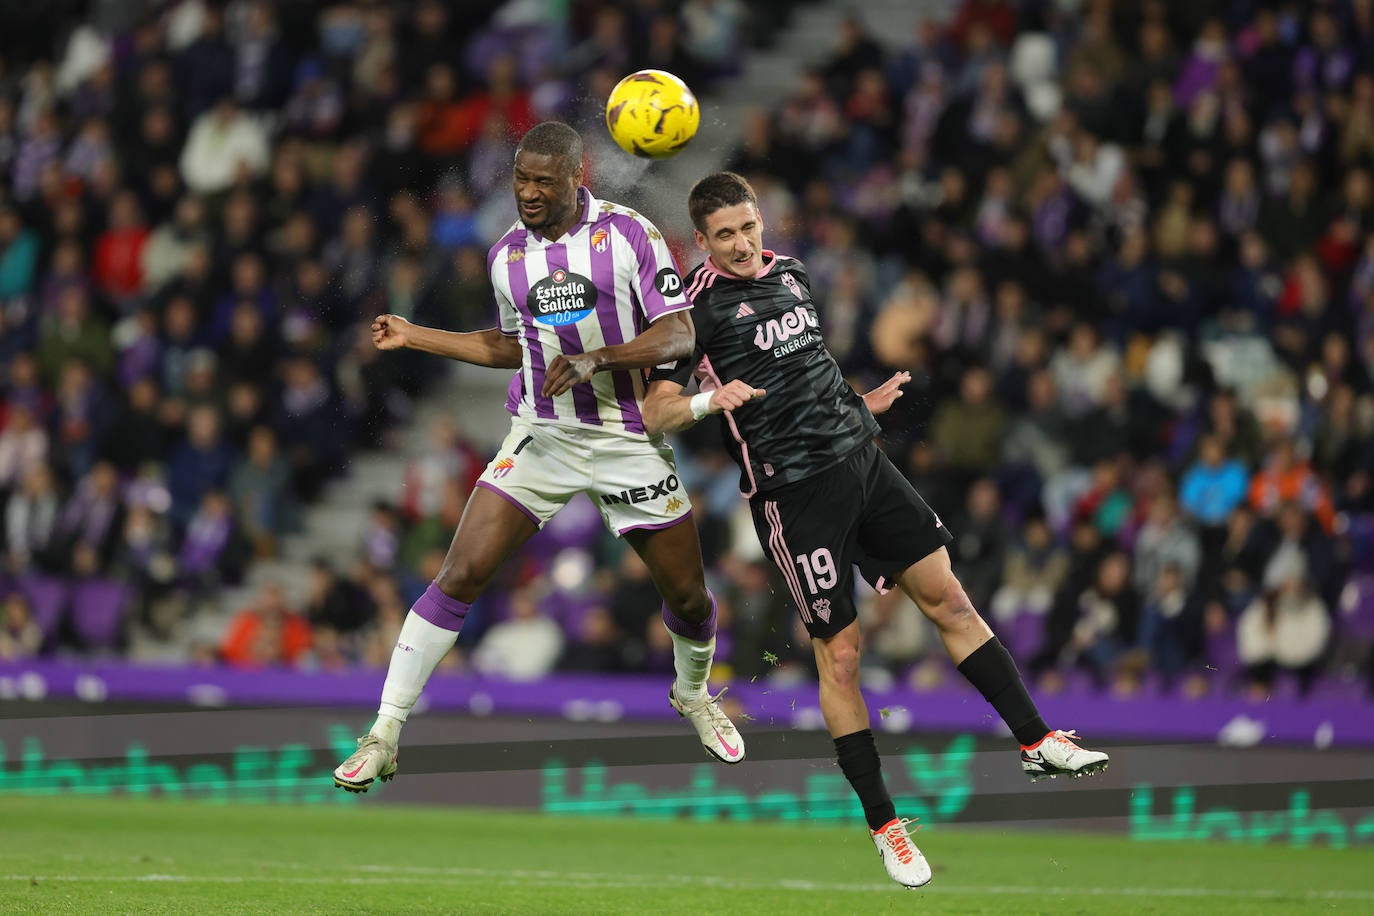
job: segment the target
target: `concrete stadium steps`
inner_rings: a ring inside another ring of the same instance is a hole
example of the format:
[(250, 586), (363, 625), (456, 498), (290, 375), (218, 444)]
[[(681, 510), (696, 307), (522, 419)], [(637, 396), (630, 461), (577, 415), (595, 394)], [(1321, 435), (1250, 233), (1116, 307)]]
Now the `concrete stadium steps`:
[(410, 461), (427, 451), (430, 424), (442, 414), (457, 419), (470, 437), (484, 450), (495, 450), (506, 433), (509, 418), (504, 409), (505, 395), (511, 372), (456, 364), (450, 374), (417, 406), (409, 425), (395, 433), (393, 446), (377, 451), (354, 454), (344, 475), (327, 484), (320, 500), (304, 513), (303, 530), (283, 538), (279, 558), (253, 563), (243, 585), (223, 591), (219, 617), (223, 619), (250, 603), (264, 584), (271, 581), (282, 583), (294, 604), (302, 601), (311, 559), (317, 556), (328, 556), (342, 570), (359, 554), (361, 533), (375, 501), (401, 502), (405, 468)]

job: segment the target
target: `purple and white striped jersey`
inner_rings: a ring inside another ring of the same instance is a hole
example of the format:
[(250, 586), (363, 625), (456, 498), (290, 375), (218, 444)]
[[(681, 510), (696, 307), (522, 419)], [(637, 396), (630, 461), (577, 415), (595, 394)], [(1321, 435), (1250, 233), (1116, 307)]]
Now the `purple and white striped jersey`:
[(614, 203), (596, 200), (585, 186), (578, 190), (583, 219), (556, 241), (548, 241), (517, 222), (489, 252), (488, 265), (500, 312), (502, 334), (520, 337), (524, 365), (511, 381), (506, 408), (514, 415), (535, 421), (586, 426), (638, 436), (646, 435), (639, 407), (646, 391), (645, 371), (602, 371), (562, 395), (552, 398), (541, 395), (546, 366), (559, 354), (571, 355), (628, 341), (653, 322), (670, 313), (691, 308), (673, 257), (659, 232), (645, 217)]

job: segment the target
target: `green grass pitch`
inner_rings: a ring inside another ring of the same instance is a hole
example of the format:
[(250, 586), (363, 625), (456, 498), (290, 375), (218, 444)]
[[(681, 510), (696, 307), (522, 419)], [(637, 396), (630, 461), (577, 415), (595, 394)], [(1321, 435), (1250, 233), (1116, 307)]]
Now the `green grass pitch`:
[(945, 828), (921, 830), (916, 837), (935, 869), (934, 883), (919, 891), (903, 891), (888, 880), (862, 828), (564, 818), (501, 812), (366, 805), (332, 808), (227, 805), (151, 800), (0, 797), (0, 911), (8, 913), (727, 913), (731, 914), (1028, 913), (1078, 914), (1371, 912), (1374, 908), (1371, 851), (1198, 844), (1141, 844), (1117, 837)]

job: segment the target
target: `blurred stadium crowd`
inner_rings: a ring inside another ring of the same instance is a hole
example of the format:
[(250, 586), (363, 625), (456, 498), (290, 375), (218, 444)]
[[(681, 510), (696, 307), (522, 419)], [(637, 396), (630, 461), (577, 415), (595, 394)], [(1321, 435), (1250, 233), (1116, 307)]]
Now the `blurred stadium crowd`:
[[(1043, 689), (1362, 696), (1374, 674), (1374, 3), (961, 1), (950, 22), (918, 21), (898, 52), (884, 51), (855, 16), (782, 106), (752, 115), (728, 164), (756, 184), (769, 247), (807, 260), (830, 349), (861, 389), (905, 368), (915, 379), (884, 422), (886, 447), (954, 531), (953, 561), (971, 596)], [(562, 116), (599, 137), (601, 100), (623, 72), (656, 65), (706, 89), (734, 73), (750, 46), (769, 40), (794, 3), (712, 0), (546, 3), (131, 3), (91, 3), (86, 26), (0, 69), (0, 492), (4, 499), (0, 659), (45, 651), (119, 651), (127, 624), (161, 635), (277, 545), (357, 449), (383, 448), (442, 367), (423, 357), (375, 353), (363, 322), (383, 310), (458, 330), (491, 324), (484, 245), (514, 219), (505, 177), (516, 136), (537, 120)], [(188, 649), (199, 662), (384, 667), (407, 606), (433, 576), (484, 460), (455, 418), (431, 430), (431, 444), (360, 534), (358, 556), (321, 559), (302, 608), (269, 585), (216, 642)], [(540, 533), (472, 612), (451, 664), (527, 678), (554, 670), (671, 672), (671, 652), (645, 568), (578, 502)], [(721, 610), (720, 670), (744, 677), (806, 677), (810, 652), (763, 559), (712, 423), (682, 436), (679, 453)], [(933, 633), (901, 595), (865, 596), (869, 682), (938, 684), (953, 674)]]

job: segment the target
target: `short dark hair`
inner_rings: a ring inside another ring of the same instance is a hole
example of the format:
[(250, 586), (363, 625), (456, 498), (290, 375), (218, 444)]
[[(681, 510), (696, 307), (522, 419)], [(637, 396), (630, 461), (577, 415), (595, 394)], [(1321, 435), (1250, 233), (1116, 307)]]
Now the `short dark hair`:
[(516, 150), (517, 154), (522, 151), (534, 154), (562, 158), (571, 170), (581, 165), (583, 157), (583, 144), (579, 133), (568, 124), (558, 121), (546, 121), (535, 126), (525, 133)]
[(723, 171), (708, 175), (697, 182), (689, 192), (688, 203), (690, 217), (695, 228), (703, 232), (706, 218), (717, 210), (744, 203), (758, 204), (756, 194), (746, 179), (734, 172)]

